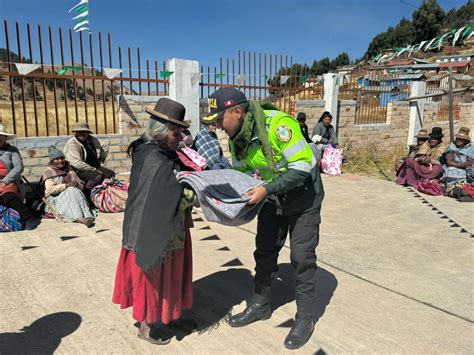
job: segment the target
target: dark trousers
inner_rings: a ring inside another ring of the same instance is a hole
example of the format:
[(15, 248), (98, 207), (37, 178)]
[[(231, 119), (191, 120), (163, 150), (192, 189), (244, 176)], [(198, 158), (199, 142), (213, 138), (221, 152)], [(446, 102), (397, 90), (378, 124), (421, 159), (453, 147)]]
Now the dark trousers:
[(32, 217), (32, 213), (27, 207), (21, 200), (21, 198), (16, 194), (12, 192), (9, 192), (2, 195), (0, 195), (0, 204), (6, 207), (11, 208), (15, 210), (19, 213), (22, 220), (24, 221)]
[(314, 293), (315, 274), (317, 268), (315, 250), (319, 241), (320, 210), (315, 210), (291, 216), (285, 216), (277, 215), (277, 209), (275, 204), (267, 201), (262, 208), (258, 216), (256, 243), (256, 248), (254, 255), (256, 263), (255, 274), (256, 293), (263, 286), (270, 286), (278, 270), (278, 259), (279, 253), (285, 242), (288, 231), (290, 236), (290, 260), (295, 271), (296, 287), (296, 296), (298, 312), (310, 312)]
[[(102, 176), (105, 178), (110, 178), (114, 176), (115, 172), (109, 169), (104, 167), (97, 168), (98, 171), (77, 171), (77, 175), (78, 175), (80, 179), (86, 183), (90, 180), (94, 180), (100, 176)], [(99, 173), (99, 171), (102, 172), (102, 174)]]

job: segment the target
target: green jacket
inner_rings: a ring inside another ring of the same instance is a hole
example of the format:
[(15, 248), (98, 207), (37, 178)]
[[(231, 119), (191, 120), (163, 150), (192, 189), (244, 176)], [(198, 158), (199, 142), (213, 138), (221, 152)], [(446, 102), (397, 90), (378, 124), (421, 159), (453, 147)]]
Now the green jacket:
[(265, 187), (269, 195), (276, 195), (281, 206), (282, 214), (287, 216), (321, 208), (324, 192), (322, 182), (313, 152), (303, 136), (298, 122), (288, 114), (278, 111), (273, 107), (267, 104), (250, 101), (249, 106), (249, 111), (246, 116), (241, 131), (229, 142), (234, 168), (247, 173), (251, 173), (258, 170), (266, 183)]

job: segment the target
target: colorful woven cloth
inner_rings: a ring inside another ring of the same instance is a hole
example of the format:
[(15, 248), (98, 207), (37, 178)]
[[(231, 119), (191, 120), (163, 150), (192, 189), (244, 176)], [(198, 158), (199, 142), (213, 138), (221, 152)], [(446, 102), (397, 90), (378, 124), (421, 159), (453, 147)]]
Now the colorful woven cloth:
[(15, 210), (6, 207), (0, 204), (0, 232), (9, 232), (22, 230), (24, 229), (21, 221), (19, 213)]
[(99, 211), (111, 213), (122, 212), (125, 210), (127, 198), (128, 198), (128, 182), (123, 181), (112, 178), (113, 179), (105, 179), (101, 184), (94, 187), (91, 191), (91, 199), (95, 207), (99, 209)]

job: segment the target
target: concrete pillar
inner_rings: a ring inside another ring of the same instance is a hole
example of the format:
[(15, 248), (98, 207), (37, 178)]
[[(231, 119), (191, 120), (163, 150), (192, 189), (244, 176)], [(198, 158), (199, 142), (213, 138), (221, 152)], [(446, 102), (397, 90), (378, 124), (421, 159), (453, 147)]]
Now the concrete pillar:
[[(425, 99), (416, 100), (410, 101), (409, 118), (408, 136), (407, 141), (407, 146), (411, 145), (416, 144), (416, 140), (415, 136), (420, 129), (422, 128), (423, 122), (424, 103)], [(417, 81), (412, 83), (410, 90), (410, 97), (425, 95), (426, 91), (426, 81)]]
[(333, 118), (332, 124), (335, 128), (336, 132), (338, 128), (338, 96), (339, 88), (342, 78), (339, 74), (332, 73), (328, 73), (323, 75), (324, 85), (324, 96), (323, 98), (325, 102), (325, 110), (330, 112)]
[(169, 79), (169, 98), (179, 102), (185, 106), (186, 110), (186, 120), (192, 120), (190, 130), (194, 137), (199, 130), (199, 83), (198, 74), (200, 71), (199, 62), (191, 60), (173, 58), (166, 61), (166, 69), (173, 72)]

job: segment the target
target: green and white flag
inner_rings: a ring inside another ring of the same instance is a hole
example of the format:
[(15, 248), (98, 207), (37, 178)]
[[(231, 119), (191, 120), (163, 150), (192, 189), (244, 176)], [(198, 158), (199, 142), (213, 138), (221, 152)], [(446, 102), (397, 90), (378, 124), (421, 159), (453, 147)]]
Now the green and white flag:
[(281, 75), (280, 80), (280, 85), (282, 85), (287, 84), (285, 83), (289, 80), (290, 76), (286, 75)]
[(434, 41), (436, 41), (437, 38), (436, 37), (434, 38), (433, 39), (429, 41), (424, 50), (425, 52), (430, 49), (430, 48)]
[(33, 64), (25, 63), (27, 64), (19, 63), (15, 63), (15, 65), (20, 75), (24, 75), (28, 74), (33, 71), (41, 67), (41, 65), (39, 64)]
[(443, 40), (451, 33), (449, 32), (450, 33), (446, 33), (443, 35), (436, 41), (435, 46), (437, 46), (437, 47), (439, 51), (442, 45)]
[(245, 82), (247, 78), (245, 74), (240, 74), (237, 76), (237, 80), (239, 84), (239, 85), (243, 85)]
[(455, 34), (454, 35), (453, 39), (452, 46), (456, 46), (455, 45), (464, 29), (465, 29), (466, 26), (464, 26), (457, 30)]
[(73, 10), (77, 15), (73, 19), (76, 23), (74, 27), (74, 32), (78, 32), (86, 30), (90, 30), (89, 25), (89, 6), (88, 1), (90, 0), (82, 0), (68, 11), (70, 14)]

